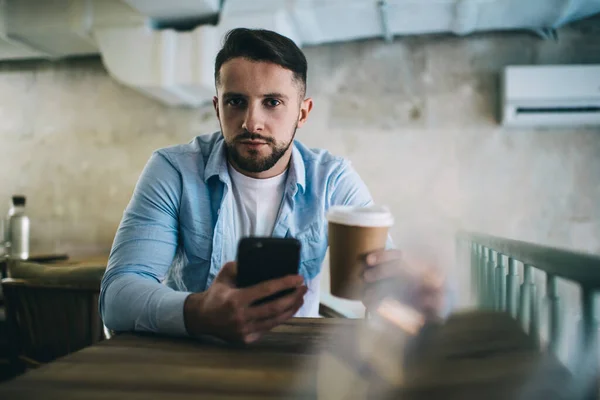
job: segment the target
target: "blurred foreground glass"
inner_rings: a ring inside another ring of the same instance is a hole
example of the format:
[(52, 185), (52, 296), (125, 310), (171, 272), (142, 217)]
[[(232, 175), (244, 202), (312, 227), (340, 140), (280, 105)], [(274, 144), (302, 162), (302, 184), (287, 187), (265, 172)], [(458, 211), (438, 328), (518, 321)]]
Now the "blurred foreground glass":
[[(432, 265), (432, 260), (413, 254), (404, 254), (398, 276), (364, 286), (361, 281), (361, 290), (368, 293), (369, 317), (358, 322), (354, 329), (341, 330), (331, 337), (330, 351), (323, 352), (320, 357), (318, 389), (319, 399), (341, 399), (384, 398), (405, 385), (413, 367), (420, 363), (431, 337), (444, 322), (439, 313), (443, 309), (442, 304), (446, 301), (445, 280), (438, 265)], [(425, 288), (436, 290), (422, 290)]]
[(353, 399), (380, 398), (400, 387), (405, 383), (406, 371), (413, 359), (418, 358), (415, 345), (425, 329), (426, 319), (421, 313), (391, 297), (385, 297), (371, 313), (370, 318), (360, 321), (357, 329), (338, 332), (329, 339), (333, 341), (329, 350), (320, 354), (318, 380), (318, 398), (331, 400), (352, 398)]

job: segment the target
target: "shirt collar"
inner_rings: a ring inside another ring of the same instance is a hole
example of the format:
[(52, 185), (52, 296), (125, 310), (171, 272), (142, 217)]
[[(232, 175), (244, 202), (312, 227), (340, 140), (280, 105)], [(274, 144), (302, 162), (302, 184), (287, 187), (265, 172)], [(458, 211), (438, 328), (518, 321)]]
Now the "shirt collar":
[(213, 146), (210, 154), (205, 166), (204, 175), (204, 181), (207, 182), (210, 178), (214, 176), (218, 176), (223, 181), (229, 181), (229, 176), (227, 168), (226, 149), (224, 140), (221, 133)]
[[(217, 140), (210, 154), (205, 167), (204, 176), (205, 183), (213, 176), (218, 176), (224, 182), (230, 182), (229, 171), (228, 173), (225, 141), (221, 135)], [(306, 173), (304, 160), (294, 140), (288, 178), (290, 185), (295, 188), (298, 185), (304, 193), (306, 180)]]
[(290, 180), (290, 184), (294, 186), (294, 187), (299, 186), (303, 193), (305, 189), (306, 177), (306, 173), (304, 160), (294, 140), (293, 146), (288, 179)]

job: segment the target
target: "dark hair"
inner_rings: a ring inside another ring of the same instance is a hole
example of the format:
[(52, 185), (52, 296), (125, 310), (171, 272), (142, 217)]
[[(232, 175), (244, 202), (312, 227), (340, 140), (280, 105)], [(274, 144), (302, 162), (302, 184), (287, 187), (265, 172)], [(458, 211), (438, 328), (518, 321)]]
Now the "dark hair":
[(236, 28), (228, 32), (225, 37), (223, 46), (217, 55), (215, 62), (215, 82), (218, 86), (220, 82), (220, 70), (222, 65), (228, 61), (234, 58), (240, 57), (255, 61), (261, 61), (273, 63), (291, 71), (294, 73), (294, 79), (301, 83), (302, 93), (306, 91), (307, 71), (307, 61), (301, 49), (290, 39), (273, 31), (258, 29)]

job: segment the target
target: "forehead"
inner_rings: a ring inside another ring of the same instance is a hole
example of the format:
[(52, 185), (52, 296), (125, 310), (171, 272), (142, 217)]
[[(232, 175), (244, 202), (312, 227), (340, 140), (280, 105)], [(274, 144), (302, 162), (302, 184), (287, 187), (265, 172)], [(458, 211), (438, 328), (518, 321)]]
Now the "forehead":
[(290, 95), (297, 94), (299, 90), (299, 86), (294, 78), (293, 72), (278, 65), (273, 63), (260, 61), (254, 61), (243, 58), (235, 58), (228, 61), (221, 66), (220, 75), (220, 82), (219, 89), (223, 92), (232, 92), (241, 93), (249, 95), (261, 95), (267, 93), (284, 93)]

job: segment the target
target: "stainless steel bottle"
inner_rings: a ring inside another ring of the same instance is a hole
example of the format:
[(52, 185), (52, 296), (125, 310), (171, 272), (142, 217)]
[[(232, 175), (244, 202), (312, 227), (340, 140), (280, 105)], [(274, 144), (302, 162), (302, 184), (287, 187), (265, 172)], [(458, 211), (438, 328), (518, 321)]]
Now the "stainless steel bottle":
[(6, 217), (4, 221), (4, 235), (3, 242), (5, 247), (5, 251), (7, 255), (10, 255), (10, 219), (15, 212), (15, 207), (13, 199), (16, 196), (12, 196), (14, 197), (11, 197), (9, 208)]
[(8, 214), (8, 236), (7, 247), (9, 258), (28, 260), (29, 254), (30, 222), (28, 217), (25, 213), (25, 208), (26, 200), (25, 196), (12, 196), (13, 205)]
[(6, 256), (7, 252), (6, 244), (7, 240), (7, 229), (5, 228), (6, 224), (6, 222), (4, 218), (0, 218), (0, 259)]

